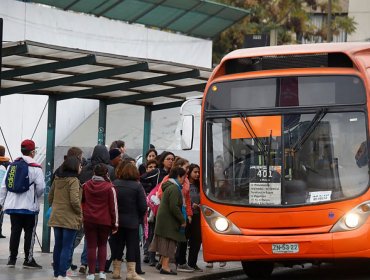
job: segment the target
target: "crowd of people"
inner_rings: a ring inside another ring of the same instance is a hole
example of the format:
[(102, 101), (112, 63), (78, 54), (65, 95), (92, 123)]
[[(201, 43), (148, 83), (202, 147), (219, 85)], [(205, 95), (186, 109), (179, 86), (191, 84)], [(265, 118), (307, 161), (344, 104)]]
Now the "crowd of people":
[[(103, 145), (95, 145), (90, 159), (84, 160), (82, 149), (72, 146), (65, 156), (62, 164), (54, 172), (48, 197), (49, 207), (48, 212), (48, 225), (53, 228), (54, 238), (53, 262), (54, 280), (70, 279), (78, 273), (86, 273), (86, 280), (95, 279), (95, 274), (99, 274), (99, 279), (106, 279), (106, 272), (112, 272), (112, 279), (121, 279), (123, 276), (121, 271), (123, 260), (126, 259), (126, 280), (142, 280), (141, 255), (140, 245), (143, 244), (143, 262), (157, 268), (160, 274), (176, 275), (178, 271), (183, 272), (203, 271), (196, 265), (201, 245), (200, 222), (199, 166), (168, 151), (158, 154), (154, 147), (148, 150), (142, 163), (137, 168), (135, 160), (127, 156), (124, 141), (118, 140), (112, 143), (109, 149)], [(22, 159), (28, 164), (30, 187), (20, 194), (12, 192), (6, 184), (12, 164), (9, 160), (4, 165), (4, 148), (0, 145), (0, 167), (4, 167), (1, 174), (3, 178), (0, 190), (0, 204), (5, 213), (10, 215), (11, 226), (9, 267), (14, 267), (16, 263), (21, 232), (25, 232), (24, 250), (25, 254), (24, 267), (35, 268), (42, 268), (32, 256), (39, 205), (37, 198), (44, 193), (45, 184), (42, 169), (34, 162), (35, 144), (32, 140), (24, 140), (21, 145)], [(84, 244), (79, 272), (73, 262), (73, 252), (84, 237)], [(177, 266), (170, 266), (171, 262)]]

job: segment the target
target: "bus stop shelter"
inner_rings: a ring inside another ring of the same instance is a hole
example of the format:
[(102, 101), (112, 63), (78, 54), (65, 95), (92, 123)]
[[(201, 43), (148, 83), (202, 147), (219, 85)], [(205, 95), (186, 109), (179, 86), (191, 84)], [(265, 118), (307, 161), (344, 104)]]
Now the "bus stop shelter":
[[(94, 99), (99, 101), (99, 112), (97, 144), (105, 144), (107, 109), (108, 105), (123, 103), (145, 107), (144, 113), (143, 154), (149, 149), (152, 111), (179, 107), (188, 99), (201, 97), (207, 81), (211, 73), (211, 69), (175, 63), (95, 52), (52, 45), (28, 40), (20, 41), (3, 43), (0, 56), (1, 74), (1, 86), (0, 97), (15, 94), (42, 95), (48, 96), (47, 134), (45, 168), (45, 178), (44, 217), (49, 206), (47, 198), (51, 183), (51, 179), (54, 168), (56, 113), (58, 101), (75, 98)], [(133, 0), (124, 1), (108, 0), (104, 1), (74, 0), (53, 1), (49, 0), (29, 1), (54, 6), (61, 9), (92, 14), (130, 22), (134, 22), (204, 38), (211, 38), (247, 15), (246, 11), (207, 1), (199, 0), (180, 1), (176, 0), (159, 1)], [(45, 221), (43, 227), (42, 248), (43, 252), (50, 252), (50, 230)], [(132, 18), (123, 17), (129, 15), (118, 11), (128, 7), (136, 10), (130, 14)], [(2, 22), (0, 18), (0, 38), (2, 43)], [(166, 21), (157, 15), (167, 14)]]

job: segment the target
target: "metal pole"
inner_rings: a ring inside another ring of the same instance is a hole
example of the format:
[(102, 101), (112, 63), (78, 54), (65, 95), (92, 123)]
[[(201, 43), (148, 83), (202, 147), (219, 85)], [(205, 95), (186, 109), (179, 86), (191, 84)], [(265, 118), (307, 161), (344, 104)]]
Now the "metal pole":
[(56, 114), (57, 101), (55, 97), (49, 96), (48, 109), (47, 135), (46, 153), (45, 176), (44, 206), (43, 218), (42, 248), (42, 252), (46, 253), (50, 253), (50, 229), (47, 224), (48, 221), (46, 217), (46, 214), (49, 207), (48, 196), (52, 182), (51, 182), (54, 169), (54, 163), (55, 141)]
[(332, 1), (330, 0), (328, 0), (328, 25), (327, 42), (332, 42), (332, 32), (331, 28), (332, 16)]
[(146, 161), (145, 156), (146, 153), (149, 149), (150, 144), (151, 128), (151, 118), (152, 112), (150, 108), (151, 107), (145, 106), (144, 109), (144, 121), (143, 138), (143, 142), (142, 159), (143, 164)]
[(106, 139), (106, 122), (107, 110), (107, 106), (105, 102), (103, 101), (99, 101), (99, 111), (98, 130), (98, 144), (100, 144), (105, 145)]

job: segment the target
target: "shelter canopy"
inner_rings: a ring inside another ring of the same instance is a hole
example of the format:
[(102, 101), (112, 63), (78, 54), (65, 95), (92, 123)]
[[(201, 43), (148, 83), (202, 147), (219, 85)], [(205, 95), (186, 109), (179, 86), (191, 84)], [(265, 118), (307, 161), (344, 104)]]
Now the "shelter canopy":
[(181, 106), (186, 99), (201, 97), (207, 80), (211, 73), (211, 69), (153, 60), (92, 52), (69, 48), (55, 46), (29, 41), (4, 43), (2, 53), (2, 80), (0, 96), (12, 94), (34, 94), (54, 96), (58, 101), (73, 98), (83, 98), (103, 100), (106, 104), (126, 103), (137, 105), (148, 106), (153, 110), (157, 110)]
[(162, 30), (169, 30), (195, 37), (208, 38), (212, 38), (249, 14), (247, 10), (221, 4), (206, 0), (21, 0), (25, 2), (33, 2), (47, 5), (67, 10), (89, 14), (132, 23), (138, 23), (146, 26), (158, 28)]

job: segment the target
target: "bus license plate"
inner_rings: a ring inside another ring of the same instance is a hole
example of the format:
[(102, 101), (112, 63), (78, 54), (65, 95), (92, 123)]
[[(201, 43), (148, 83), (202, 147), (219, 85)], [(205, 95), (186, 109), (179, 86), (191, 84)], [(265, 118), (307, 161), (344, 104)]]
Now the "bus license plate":
[(299, 244), (297, 243), (284, 243), (282, 244), (272, 244), (272, 253), (277, 254), (294, 253), (298, 253), (299, 251)]

